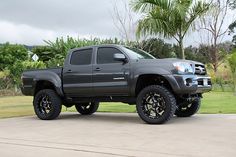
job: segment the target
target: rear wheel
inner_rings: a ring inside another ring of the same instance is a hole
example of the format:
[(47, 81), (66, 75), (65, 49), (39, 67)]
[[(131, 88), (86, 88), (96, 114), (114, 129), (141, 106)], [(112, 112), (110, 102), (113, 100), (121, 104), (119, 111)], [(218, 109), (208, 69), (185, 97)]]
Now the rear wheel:
[(156, 85), (152, 85), (145, 88), (140, 92), (137, 98), (137, 106), (136, 104), (137, 111), (141, 119), (147, 123), (152, 124), (161, 124), (167, 122), (174, 115), (176, 107), (176, 102), (175, 98), (171, 92), (164, 87)]
[(201, 99), (199, 98), (197, 99), (191, 103), (186, 105), (180, 105), (176, 110), (175, 115), (178, 117), (189, 117), (197, 113), (201, 105)]
[(34, 109), (35, 112), (38, 117), (39, 118), (43, 120), (50, 120), (54, 119), (58, 117), (61, 111), (62, 105), (60, 97), (54, 91), (50, 89), (46, 89), (38, 92), (35, 96), (33, 101)]
[(83, 103), (75, 105), (76, 110), (81, 114), (84, 115), (90, 115), (97, 111), (98, 107), (99, 107), (99, 103), (97, 102), (91, 102), (87, 103)]

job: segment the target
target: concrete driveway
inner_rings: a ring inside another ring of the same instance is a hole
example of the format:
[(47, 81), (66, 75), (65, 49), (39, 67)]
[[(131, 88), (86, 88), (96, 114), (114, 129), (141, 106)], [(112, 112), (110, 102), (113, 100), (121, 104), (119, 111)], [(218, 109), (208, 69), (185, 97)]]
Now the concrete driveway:
[(28, 117), (4, 119), (0, 120), (0, 156), (3, 157), (47, 157), (55, 156), (59, 157), (70, 156), (83, 157), (99, 156), (103, 157), (118, 156), (134, 156), (147, 157), (149, 156), (162, 157), (232, 157), (236, 156), (236, 115), (199, 115), (189, 118), (174, 118), (168, 123), (164, 125), (148, 125), (143, 123), (136, 114), (98, 113), (91, 116), (82, 116), (76, 113), (63, 113), (58, 120), (50, 121), (43, 121), (39, 120), (35, 117)]

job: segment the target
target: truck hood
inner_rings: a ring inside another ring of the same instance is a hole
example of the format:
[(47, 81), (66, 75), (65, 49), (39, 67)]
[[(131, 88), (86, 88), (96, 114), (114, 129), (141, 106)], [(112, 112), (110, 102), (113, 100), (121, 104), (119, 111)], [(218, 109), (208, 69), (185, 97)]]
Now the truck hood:
[(168, 64), (173, 65), (173, 63), (178, 62), (186, 62), (194, 65), (196, 64), (200, 65), (204, 65), (203, 63), (195, 61), (190, 60), (186, 60), (174, 58), (166, 58), (164, 59), (141, 59), (138, 61), (139, 63), (150, 64), (157, 64), (161, 65), (159, 64), (163, 65), (164, 63), (164, 65)]
[(186, 62), (191, 64), (194, 69), (195, 67), (195, 65), (200, 65), (204, 66), (204, 64), (202, 63), (190, 60), (186, 60), (173, 58), (168, 58), (164, 59), (141, 59), (136, 61), (137, 64), (136, 65), (137, 68), (142, 68), (153, 69), (154, 67), (157, 68), (161, 69), (165, 69), (165, 71), (167, 71), (171, 74), (175, 73), (175, 69), (173, 65), (173, 63), (178, 62)]

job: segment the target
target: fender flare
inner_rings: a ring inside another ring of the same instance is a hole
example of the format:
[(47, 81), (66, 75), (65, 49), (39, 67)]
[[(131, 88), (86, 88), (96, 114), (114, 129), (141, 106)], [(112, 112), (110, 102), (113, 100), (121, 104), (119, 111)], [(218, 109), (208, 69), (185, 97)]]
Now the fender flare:
[(167, 80), (169, 84), (173, 87), (172, 85), (173, 85), (171, 81), (168, 76), (172, 75), (171, 74), (170, 72), (164, 69), (159, 67), (155, 68), (147, 67), (143, 67), (145, 68), (140, 68), (135, 70), (133, 76), (133, 80), (131, 86), (131, 95), (134, 96), (135, 96), (135, 92), (138, 80), (138, 78), (142, 75), (157, 75), (161, 76)]
[(39, 71), (36, 75), (34, 79), (33, 80), (33, 86), (35, 90), (36, 88), (36, 86), (39, 81), (47, 81), (53, 84), (57, 94), (60, 96), (64, 96), (64, 94), (62, 88), (62, 81), (60, 77), (60, 75), (59, 77), (56, 73), (49, 71)]

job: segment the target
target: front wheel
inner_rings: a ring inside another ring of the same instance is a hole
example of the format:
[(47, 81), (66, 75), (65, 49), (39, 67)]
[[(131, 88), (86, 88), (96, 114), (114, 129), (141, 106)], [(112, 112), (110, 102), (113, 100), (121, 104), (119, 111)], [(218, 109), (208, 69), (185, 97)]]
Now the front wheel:
[(177, 109), (175, 113), (176, 116), (179, 117), (189, 117), (195, 114), (196, 114), (199, 109), (201, 105), (201, 100), (202, 99), (198, 98), (196, 100), (189, 104), (185, 105), (180, 105)]
[(50, 120), (54, 119), (58, 117), (61, 111), (62, 105), (61, 99), (60, 98), (53, 90), (49, 89), (45, 89), (38, 92), (35, 96), (33, 101), (34, 109), (35, 112), (38, 117), (39, 118), (43, 120)]
[(97, 111), (98, 107), (99, 107), (99, 103), (97, 102), (91, 102), (87, 103), (83, 103), (75, 105), (76, 110), (81, 114), (84, 115), (90, 115)]
[(156, 85), (152, 85), (145, 88), (140, 92), (137, 98), (137, 103), (136, 105), (137, 111), (141, 119), (147, 123), (152, 124), (161, 124), (167, 122), (174, 115), (176, 108), (176, 102), (175, 98), (171, 92), (164, 87)]

